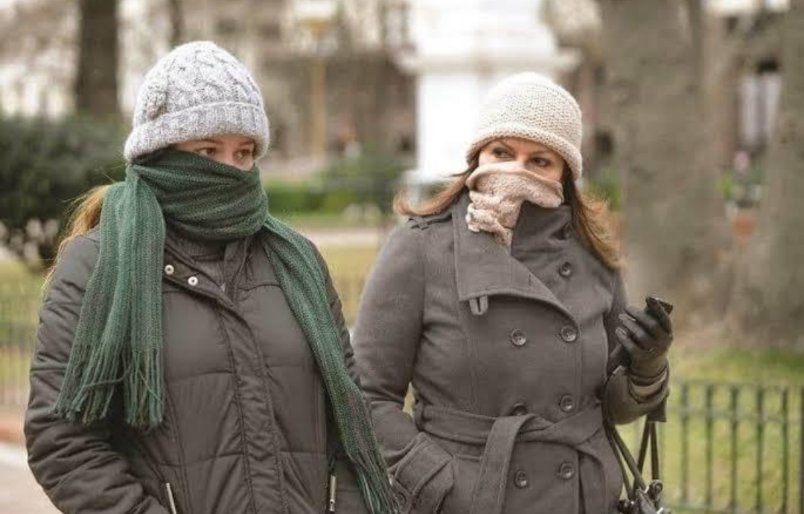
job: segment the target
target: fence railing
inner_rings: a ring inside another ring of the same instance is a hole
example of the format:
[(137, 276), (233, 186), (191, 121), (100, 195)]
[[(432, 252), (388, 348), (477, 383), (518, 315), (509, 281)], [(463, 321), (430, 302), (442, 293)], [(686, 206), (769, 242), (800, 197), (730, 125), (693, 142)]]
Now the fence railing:
[[(804, 387), (776, 386), (698, 381), (673, 381), (668, 403), (667, 422), (659, 426), (662, 472), (665, 483), (665, 501), (677, 513), (746, 514), (775, 514), (804, 513)], [(40, 300), (39, 287), (1, 285), (0, 290), (0, 408), (22, 410), (28, 400), (28, 373), (37, 325), (36, 311)], [(337, 275), (334, 279), (349, 319), (356, 309), (364, 278)], [(631, 427), (622, 427), (621, 432), (631, 448), (637, 449), (642, 423), (636, 423)]]
[[(698, 381), (677, 381), (672, 384), (668, 403), (667, 422), (659, 425), (661, 469), (665, 486), (665, 502), (676, 512), (723, 514), (775, 514), (804, 513), (804, 429), (804, 387), (792, 387)], [(635, 423), (629, 435), (629, 427), (622, 431), (631, 448), (637, 449), (642, 423)]]

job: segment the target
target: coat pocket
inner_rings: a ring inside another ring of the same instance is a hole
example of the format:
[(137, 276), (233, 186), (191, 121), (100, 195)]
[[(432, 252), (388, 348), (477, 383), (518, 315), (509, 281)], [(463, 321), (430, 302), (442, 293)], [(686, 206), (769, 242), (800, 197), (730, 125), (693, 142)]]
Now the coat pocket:
[(454, 479), (454, 483), (452, 489), (446, 496), (439, 511), (442, 514), (464, 514), (470, 512), (472, 500), (478, 479), (480, 463), (480, 458), (475, 456), (455, 454), (452, 460), (452, 466)]
[(448, 452), (429, 437), (426, 433), (420, 432), (411, 442), (404, 457), (395, 465), (388, 470), (392, 473), (394, 489), (401, 507), (401, 513), (422, 514), (434, 514), (444, 498), (453, 485), (453, 471), (450, 465), (452, 458)]

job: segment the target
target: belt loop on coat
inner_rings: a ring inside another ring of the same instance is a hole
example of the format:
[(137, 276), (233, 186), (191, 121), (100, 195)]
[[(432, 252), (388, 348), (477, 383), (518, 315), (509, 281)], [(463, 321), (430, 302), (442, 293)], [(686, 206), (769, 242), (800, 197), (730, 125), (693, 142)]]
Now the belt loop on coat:
[(469, 301), (471, 312), (476, 316), (481, 316), (485, 314), (488, 310), (489, 304), (489, 297), (485, 295), (480, 297), (475, 298), (471, 298)]

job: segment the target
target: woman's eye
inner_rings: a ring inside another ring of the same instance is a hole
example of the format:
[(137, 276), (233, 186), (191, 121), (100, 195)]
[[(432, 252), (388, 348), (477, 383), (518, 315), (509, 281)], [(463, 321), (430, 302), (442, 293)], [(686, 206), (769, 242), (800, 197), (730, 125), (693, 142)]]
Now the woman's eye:
[(531, 160), (536, 166), (545, 168), (550, 166), (552, 163), (550, 160), (542, 158), (535, 158)]
[(500, 158), (506, 157), (508, 156), (508, 152), (504, 149), (500, 148), (494, 148), (492, 152), (495, 157)]
[(206, 157), (210, 157), (214, 154), (214, 150), (211, 148), (200, 148), (195, 151), (196, 154)]
[(245, 160), (252, 157), (254, 151), (250, 150), (242, 150), (238, 152), (236, 156), (238, 160)]

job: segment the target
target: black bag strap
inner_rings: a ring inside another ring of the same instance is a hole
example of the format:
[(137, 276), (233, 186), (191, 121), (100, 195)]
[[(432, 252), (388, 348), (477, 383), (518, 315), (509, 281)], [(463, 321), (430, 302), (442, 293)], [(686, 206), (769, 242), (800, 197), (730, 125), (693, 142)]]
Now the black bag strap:
[[(627, 495), (627, 500), (621, 501), (618, 507), (619, 511), (626, 514), (645, 514), (650, 513), (669, 514), (669, 510), (661, 507), (661, 495), (664, 487), (661, 479), (660, 470), (657, 423), (665, 422), (665, 400), (658, 407), (646, 415), (637, 458), (635, 458), (619, 433), (614, 423), (608, 414), (608, 409), (604, 407), (604, 430), (620, 466), (623, 478), (623, 482)], [(651, 458), (651, 475), (650, 482), (646, 482), (643, 471), (649, 451)], [(613, 371), (609, 376), (609, 380), (615, 374), (622, 371), (622, 366), (618, 361)], [(622, 350), (615, 350), (609, 359), (622, 359)]]

